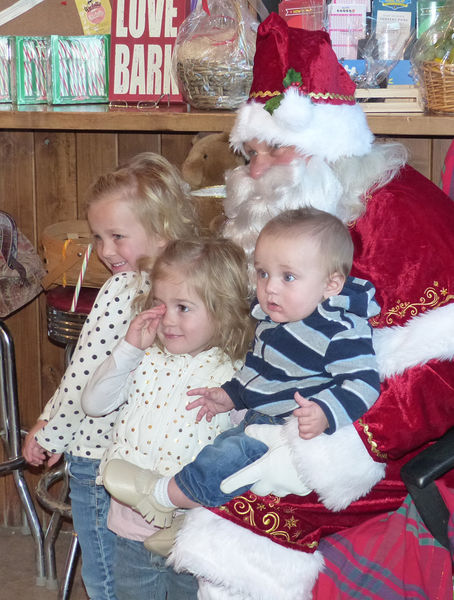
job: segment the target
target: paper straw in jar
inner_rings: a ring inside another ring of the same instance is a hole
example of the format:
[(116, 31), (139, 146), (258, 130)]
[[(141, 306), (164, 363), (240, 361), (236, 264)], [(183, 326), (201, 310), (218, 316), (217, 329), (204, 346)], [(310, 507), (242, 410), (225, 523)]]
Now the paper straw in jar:
[(83, 280), (84, 279), (89, 260), (92, 250), (92, 244), (89, 244), (85, 252), (82, 264), (81, 270), (80, 270), (71, 305), (70, 312), (75, 312), (75, 308), (76, 308)]

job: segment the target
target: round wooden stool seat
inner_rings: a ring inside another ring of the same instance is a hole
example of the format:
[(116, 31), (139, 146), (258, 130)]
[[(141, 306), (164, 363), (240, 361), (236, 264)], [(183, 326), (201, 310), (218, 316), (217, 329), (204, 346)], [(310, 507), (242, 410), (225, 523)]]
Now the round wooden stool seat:
[(49, 290), (46, 295), (46, 307), (47, 315), (48, 335), (51, 340), (65, 345), (75, 343), (79, 337), (80, 331), (93, 305), (99, 289), (82, 287), (79, 296), (75, 312), (70, 312), (75, 286), (58, 286)]

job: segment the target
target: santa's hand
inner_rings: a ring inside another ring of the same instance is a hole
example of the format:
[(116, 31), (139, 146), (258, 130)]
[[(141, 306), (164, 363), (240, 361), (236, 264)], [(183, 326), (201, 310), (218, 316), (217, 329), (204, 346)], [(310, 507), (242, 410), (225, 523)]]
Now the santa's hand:
[(289, 446), (283, 440), (281, 434), (281, 425), (252, 425), (245, 428), (246, 434), (265, 443), (270, 448), (262, 457), (251, 464), (223, 480), (221, 484), (221, 490), (225, 493), (231, 493), (244, 486), (250, 486), (251, 491), (256, 494), (262, 496), (273, 494), (280, 497), (290, 494), (294, 494), (303, 496), (309, 494), (312, 490), (305, 486), (299, 478), (293, 462)]

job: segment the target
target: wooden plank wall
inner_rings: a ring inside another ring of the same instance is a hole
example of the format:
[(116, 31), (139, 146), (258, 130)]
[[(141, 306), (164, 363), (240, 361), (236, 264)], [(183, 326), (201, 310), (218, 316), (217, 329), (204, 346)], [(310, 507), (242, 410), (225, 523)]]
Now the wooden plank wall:
[[(40, 234), (47, 225), (67, 219), (85, 218), (84, 193), (90, 183), (100, 174), (141, 151), (154, 151), (162, 154), (179, 167), (189, 151), (193, 134), (125, 133), (108, 133), (37, 131), (2, 131), (0, 135), (0, 207), (13, 215), (22, 231), (37, 246)], [(56, 388), (63, 372), (64, 362), (63, 349), (47, 340), (45, 301), (43, 293), (41, 297), (6, 320), (15, 341), (21, 421), (24, 428), (32, 426), (43, 407)], [(409, 147), (411, 164), (438, 184), (441, 165), (450, 140), (406, 138), (401, 140)], [(0, 525), (16, 526), (22, 523), (21, 507), (10, 475), (0, 478)], [(41, 471), (33, 468), (27, 475), (30, 486), (34, 487)]]

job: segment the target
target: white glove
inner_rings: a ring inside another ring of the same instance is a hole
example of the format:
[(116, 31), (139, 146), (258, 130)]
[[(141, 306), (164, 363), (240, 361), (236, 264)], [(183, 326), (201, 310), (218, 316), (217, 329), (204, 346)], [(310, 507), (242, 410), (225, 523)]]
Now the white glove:
[(266, 444), (270, 448), (263, 456), (251, 464), (223, 480), (220, 487), (224, 493), (230, 493), (244, 486), (250, 486), (252, 492), (261, 496), (272, 494), (281, 497), (291, 494), (303, 496), (313, 491), (302, 483), (294, 466), (289, 446), (285, 442), (281, 434), (281, 425), (252, 425), (245, 428), (246, 434)]

